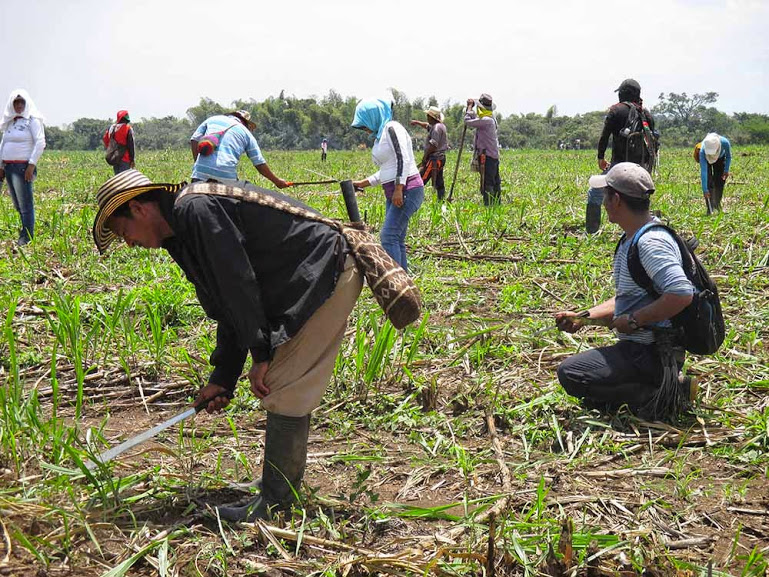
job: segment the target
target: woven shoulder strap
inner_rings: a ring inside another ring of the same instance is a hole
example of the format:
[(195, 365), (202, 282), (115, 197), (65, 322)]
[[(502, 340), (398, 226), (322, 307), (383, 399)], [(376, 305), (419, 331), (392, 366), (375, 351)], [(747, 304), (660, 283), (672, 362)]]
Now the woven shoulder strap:
[(341, 231), (344, 225), (340, 222), (323, 216), (306, 208), (294, 205), (284, 200), (272, 196), (267, 189), (248, 189), (212, 182), (197, 182), (186, 187), (176, 198), (180, 199), (189, 194), (204, 194), (228, 197), (255, 203), (310, 220), (325, 224), (337, 230)]

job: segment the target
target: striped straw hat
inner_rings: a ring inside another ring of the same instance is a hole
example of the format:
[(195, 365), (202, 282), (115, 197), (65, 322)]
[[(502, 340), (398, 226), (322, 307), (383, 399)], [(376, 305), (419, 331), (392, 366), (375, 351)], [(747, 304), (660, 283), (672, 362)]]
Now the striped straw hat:
[(146, 192), (159, 189), (174, 193), (184, 187), (187, 183), (174, 184), (154, 183), (139, 171), (131, 169), (120, 173), (111, 178), (101, 186), (97, 193), (97, 199), (98, 209), (92, 230), (95, 243), (100, 253), (103, 254), (111, 242), (118, 237), (107, 227), (106, 222), (117, 208), (134, 198)]

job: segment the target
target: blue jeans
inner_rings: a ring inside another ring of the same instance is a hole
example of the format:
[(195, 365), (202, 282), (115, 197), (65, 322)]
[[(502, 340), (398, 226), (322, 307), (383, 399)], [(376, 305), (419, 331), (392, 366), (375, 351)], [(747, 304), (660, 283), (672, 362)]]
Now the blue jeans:
[(408, 271), (405, 241), (409, 220), (414, 213), (418, 210), (424, 199), (424, 185), (404, 192), (404, 202), (401, 208), (395, 206), (391, 200), (387, 199), (385, 219), (380, 234), (381, 243), (387, 252), (404, 270)]
[[(602, 188), (599, 189), (589, 188), (588, 193), (588, 204), (601, 206), (603, 202), (603, 195), (604, 189)], [(614, 165), (612, 162), (607, 169), (601, 172), (602, 175), (605, 175)]]
[(10, 195), (15, 208), (19, 212), (21, 219), (21, 227), (18, 240), (27, 242), (34, 237), (35, 218), (35, 214), (33, 194), (33, 181), (28, 182), (23, 178), (28, 165), (27, 163), (10, 163), (4, 167)]

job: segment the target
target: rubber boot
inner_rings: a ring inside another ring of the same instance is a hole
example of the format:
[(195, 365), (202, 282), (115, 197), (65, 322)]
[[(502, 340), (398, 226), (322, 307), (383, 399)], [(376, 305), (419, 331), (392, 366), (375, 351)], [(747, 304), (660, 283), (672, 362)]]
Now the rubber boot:
[(243, 506), (224, 506), (217, 508), (221, 519), (234, 522), (252, 522), (256, 519), (269, 519), (274, 511), (289, 508), (294, 501), (303, 477), (306, 464), (310, 416), (290, 417), (268, 412), (267, 417), (264, 460), (261, 490), (261, 494)]
[(593, 234), (597, 232), (601, 223), (601, 205), (599, 204), (588, 203), (586, 209), (586, 220), (585, 229), (588, 234)]

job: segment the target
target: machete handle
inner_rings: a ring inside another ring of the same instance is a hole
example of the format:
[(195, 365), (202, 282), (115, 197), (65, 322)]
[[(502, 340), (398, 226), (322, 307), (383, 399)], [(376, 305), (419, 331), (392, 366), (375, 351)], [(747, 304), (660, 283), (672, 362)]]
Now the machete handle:
[(213, 401), (217, 397), (222, 396), (226, 397), (228, 400), (232, 400), (234, 397), (234, 392), (227, 390), (224, 393), (216, 395), (207, 399), (200, 401), (197, 405), (193, 405), (195, 409), (196, 414), (200, 412), (205, 409), (209, 402)]

